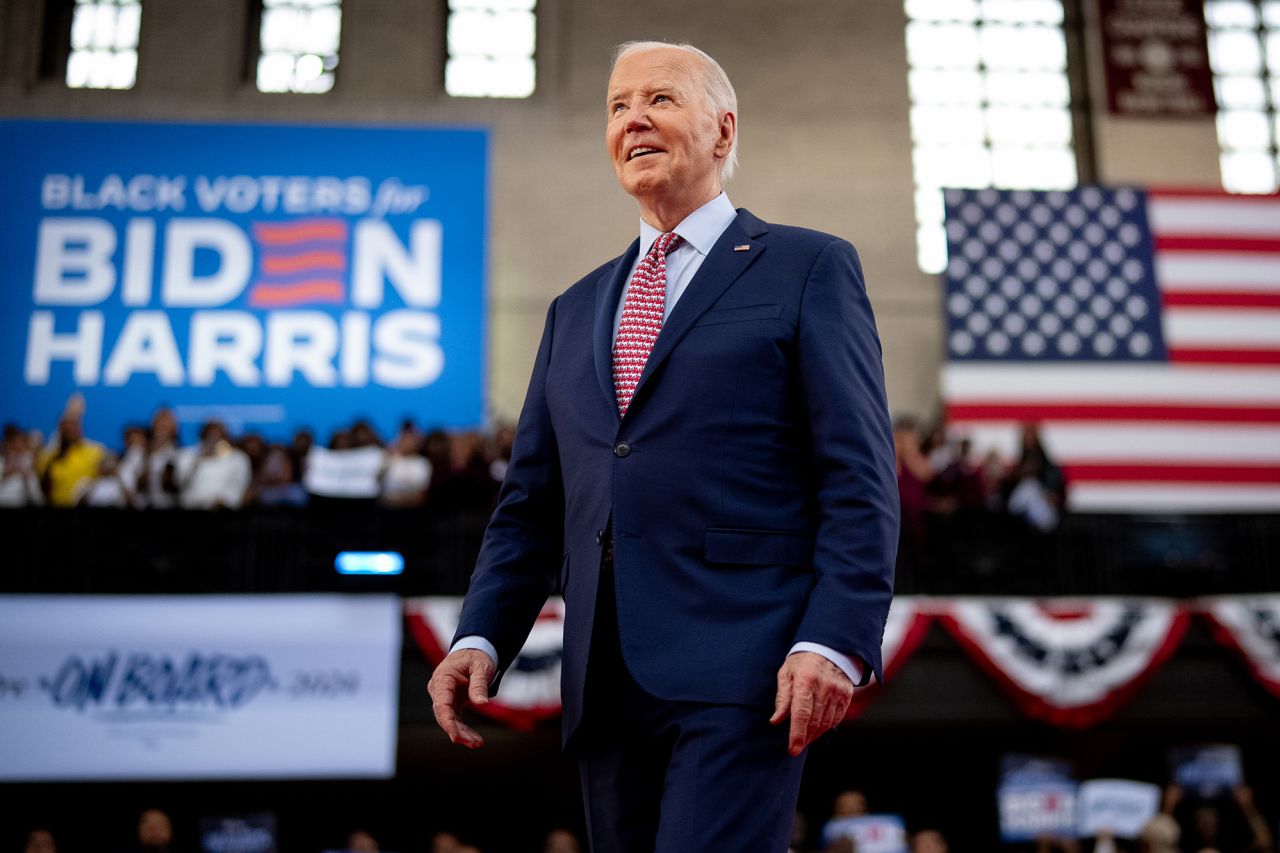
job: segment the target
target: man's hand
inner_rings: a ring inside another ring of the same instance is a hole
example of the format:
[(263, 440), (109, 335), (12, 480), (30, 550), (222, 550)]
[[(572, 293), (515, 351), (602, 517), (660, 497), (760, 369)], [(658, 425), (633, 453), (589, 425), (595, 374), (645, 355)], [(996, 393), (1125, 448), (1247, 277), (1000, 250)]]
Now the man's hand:
[(473, 749), (483, 746), (483, 738), (473, 729), (458, 719), (456, 712), (458, 695), (464, 691), (471, 704), (482, 705), (489, 701), (488, 688), (495, 674), (495, 665), (486, 653), (478, 649), (461, 649), (449, 654), (437, 667), (428, 683), (428, 692), (432, 700), (434, 714), (437, 722), (453, 743), (459, 743)]
[(769, 722), (775, 725), (790, 716), (789, 753), (797, 757), (805, 748), (822, 734), (843, 720), (851, 701), (854, 687), (848, 676), (833, 663), (821, 655), (811, 652), (798, 652), (788, 656), (778, 674), (778, 690), (775, 702), (775, 711)]

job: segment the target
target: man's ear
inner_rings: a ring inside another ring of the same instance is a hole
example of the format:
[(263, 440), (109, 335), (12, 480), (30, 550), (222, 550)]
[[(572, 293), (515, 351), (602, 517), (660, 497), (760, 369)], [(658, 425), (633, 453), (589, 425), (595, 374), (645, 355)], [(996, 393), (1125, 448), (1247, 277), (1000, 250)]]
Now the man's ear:
[(736, 135), (736, 115), (731, 112), (726, 112), (721, 115), (718, 123), (719, 137), (715, 149), (716, 155), (723, 158), (728, 156)]

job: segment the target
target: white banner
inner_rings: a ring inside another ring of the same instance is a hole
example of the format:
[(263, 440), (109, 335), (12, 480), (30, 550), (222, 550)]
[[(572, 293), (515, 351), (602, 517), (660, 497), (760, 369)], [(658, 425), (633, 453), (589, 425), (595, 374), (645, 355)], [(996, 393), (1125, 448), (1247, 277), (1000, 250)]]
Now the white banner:
[(390, 777), (394, 772), (402, 614), (397, 598), (387, 595), (261, 595), (253, 596), (130, 597), (0, 596), (0, 780), (293, 778), (312, 777)]

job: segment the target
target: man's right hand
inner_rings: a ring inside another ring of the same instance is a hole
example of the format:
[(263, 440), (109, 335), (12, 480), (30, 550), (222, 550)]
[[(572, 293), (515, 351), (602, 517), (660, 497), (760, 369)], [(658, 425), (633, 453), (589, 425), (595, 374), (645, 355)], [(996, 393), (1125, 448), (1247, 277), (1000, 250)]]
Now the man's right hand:
[(428, 685), (428, 692), (431, 698), (436, 721), (452, 741), (474, 749), (483, 746), (483, 738), (473, 729), (457, 718), (458, 696), (465, 692), (467, 698), (473, 705), (483, 705), (489, 701), (488, 688), (496, 672), (495, 666), (488, 654), (478, 649), (460, 649), (449, 654), (435, 670)]

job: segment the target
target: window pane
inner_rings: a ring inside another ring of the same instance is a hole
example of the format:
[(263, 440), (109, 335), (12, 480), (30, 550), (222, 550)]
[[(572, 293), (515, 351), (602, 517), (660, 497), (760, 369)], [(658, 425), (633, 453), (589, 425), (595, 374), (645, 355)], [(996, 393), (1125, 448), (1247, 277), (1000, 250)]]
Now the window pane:
[(136, 0), (77, 0), (72, 20), (66, 78), (68, 87), (128, 89), (136, 82), (137, 48), (141, 6)]
[(1055, 109), (991, 109), (988, 114), (989, 137), (993, 145), (1016, 143), (1027, 145), (1055, 144), (1064, 145), (1071, 143), (1071, 116), (1066, 111)]
[(448, 58), (445, 70), (445, 89), (449, 95), (472, 97), (529, 97), (535, 88), (536, 17), (533, 0), (450, 0), (447, 30)]
[(1067, 107), (1070, 101), (1069, 89), (1066, 77), (1062, 73), (1021, 71), (1017, 72), (992, 72), (987, 75), (986, 89), (988, 101), (993, 104), (1023, 105), (1030, 106), (1049, 105)]
[(1040, 69), (1057, 70), (1064, 69), (1066, 60), (1065, 43), (1061, 30), (1038, 26), (1028, 27), (1004, 25), (992, 25), (981, 28), (982, 59), (988, 67), (995, 69)]
[(1076, 186), (1078, 179), (1074, 151), (1066, 147), (1054, 149), (1010, 148), (997, 148), (993, 150), (994, 181), (997, 186), (1018, 189), (1069, 189)]
[(911, 109), (911, 123), (914, 139), (922, 143), (943, 143), (962, 144), (968, 142), (982, 145), (985, 135), (983, 114), (979, 109), (960, 107), (946, 107), (918, 106)]
[(260, 30), (260, 55), (257, 72), (257, 88), (264, 92), (287, 92), (311, 94), (321, 94), (331, 90), (335, 81), (335, 70), (339, 63), (342, 9), (340, 0), (265, 0)]
[(983, 146), (920, 146), (915, 150), (914, 169), (917, 185), (924, 187), (988, 187), (992, 181), (991, 150)]
[(1219, 138), (1223, 148), (1236, 149), (1266, 149), (1271, 141), (1270, 124), (1266, 112), (1256, 111), (1233, 110), (1220, 112), (1217, 117), (1217, 125)]
[(948, 71), (934, 70), (911, 70), (909, 74), (909, 91), (912, 102), (920, 104), (979, 105), (982, 100), (983, 77), (978, 71), (952, 70)]
[(1209, 49), (1211, 65), (1214, 72), (1222, 74), (1256, 74), (1261, 70), (1262, 60), (1261, 47), (1257, 38), (1253, 33), (1245, 31), (1220, 31), (1209, 33)]
[(1219, 104), (1223, 109), (1242, 108), (1264, 109), (1266, 105), (1266, 91), (1261, 79), (1254, 77), (1220, 77), (1214, 82)]
[(913, 67), (926, 68), (976, 68), (979, 63), (979, 37), (974, 27), (961, 24), (944, 24), (940, 25), (912, 22), (907, 25), (907, 51), (909, 64)]
[(963, 21), (976, 21), (979, 15), (979, 4), (973, 0), (906, 0), (905, 7), (908, 18), (914, 20)]
[(982, 11), (985, 20), (992, 21), (1062, 24), (1063, 19), (1063, 10), (1060, 0), (983, 0)]
[(1269, 193), (1277, 190), (1276, 163), (1274, 157), (1267, 152), (1224, 152), (1220, 158), (1224, 188), (1232, 192), (1251, 193)]
[(1213, 28), (1255, 28), (1258, 24), (1257, 7), (1249, 0), (1211, 0), (1205, 3), (1205, 13), (1206, 23)]

